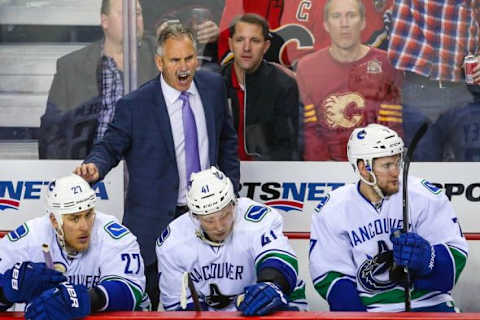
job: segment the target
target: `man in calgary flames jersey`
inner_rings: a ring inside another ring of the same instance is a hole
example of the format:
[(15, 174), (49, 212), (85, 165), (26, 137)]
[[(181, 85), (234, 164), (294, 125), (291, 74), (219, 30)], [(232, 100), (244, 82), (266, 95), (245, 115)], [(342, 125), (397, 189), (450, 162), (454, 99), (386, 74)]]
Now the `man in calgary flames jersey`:
[[(221, 31), (218, 43), (218, 55), (222, 64), (227, 62), (233, 57), (228, 47), (229, 25), (235, 16), (245, 13), (256, 13), (266, 18), (269, 23), (273, 37), (272, 45), (265, 56), (267, 60), (278, 62), (286, 66), (290, 67), (296, 63), (300, 57), (326, 47), (330, 44), (330, 39), (323, 25), (323, 11), (326, 0), (226, 0), (223, 15), (219, 25)], [(368, 24), (361, 32), (361, 42), (375, 47), (384, 48), (387, 37), (387, 27), (385, 23), (389, 21), (392, 0), (362, 0), (365, 8), (365, 18)]]

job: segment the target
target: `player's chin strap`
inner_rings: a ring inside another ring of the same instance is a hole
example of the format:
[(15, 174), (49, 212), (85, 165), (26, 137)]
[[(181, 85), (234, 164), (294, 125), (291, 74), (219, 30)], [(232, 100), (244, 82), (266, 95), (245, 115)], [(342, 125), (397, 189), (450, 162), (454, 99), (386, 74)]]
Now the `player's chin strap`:
[(377, 180), (375, 175), (373, 172), (373, 163), (372, 159), (364, 159), (365, 165), (367, 170), (371, 177), (373, 177), (373, 181), (369, 181), (366, 179), (359, 173), (358, 174), (361, 180), (368, 185), (371, 186), (380, 198), (380, 203), (385, 197), (382, 191), (378, 186), (377, 184)]
[(195, 235), (200, 239), (208, 244), (208, 245), (218, 247), (222, 246), (224, 243), (224, 241), (221, 241), (217, 242), (209, 239), (203, 230), (199, 229), (198, 228), (195, 232)]
[(63, 230), (60, 229), (62, 228), (55, 228), (55, 232), (57, 237), (58, 242), (62, 250), (66, 253), (68, 258), (72, 259), (76, 257), (77, 256), (79, 252), (70, 248), (67, 246), (64, 238), (64, 234)]

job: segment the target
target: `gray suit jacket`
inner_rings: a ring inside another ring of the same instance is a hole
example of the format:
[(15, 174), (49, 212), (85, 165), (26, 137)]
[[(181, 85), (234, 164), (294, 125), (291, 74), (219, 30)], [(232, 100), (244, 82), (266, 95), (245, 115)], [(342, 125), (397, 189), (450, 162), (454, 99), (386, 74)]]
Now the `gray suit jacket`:
[[(92, 146), (95, 137), (97, 125), (97, 114), (100, 109), (102, 98), (97, 79), (97, 72), (101, 71), (99, 64), (101, 60), (101, 41), (99, 41), (59, 58), (57, 62), (57, 70), (50, 89), (46, 111), (41, 120), (39, 147), (39, 159), (80, 159), (85, 158)], [(139, 86), (152, 79), (158, 74), (158, 70), (154, 63), (155, 45), (153, 39), (145, 37), (137, 52), (137, 81)]]
[[(100, 91), (97, 85), (97, 66), (101, 57), (101, 41), (90, 44), (90, 45), (59, 58), (57, 62), (57, 71), (55, 75), (49, 92), (48, 103), (53, 104), (57, 107), (59, 111), (66, 111), (71, 110), (99, 95)], [(152, 39), (146, 38), (142, 43), (138, 50), (137, 54), (138, 86), (152, 79), (159, 73), (154, 61), (155, 45)]]

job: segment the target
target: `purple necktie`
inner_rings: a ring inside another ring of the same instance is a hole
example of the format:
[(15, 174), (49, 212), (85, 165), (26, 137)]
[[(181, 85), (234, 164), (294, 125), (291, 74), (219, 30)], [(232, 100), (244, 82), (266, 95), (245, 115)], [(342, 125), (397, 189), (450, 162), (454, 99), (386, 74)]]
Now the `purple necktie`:
[(189, 93), (185, 91), (181, 93), (179, 99), (183, 101), (182, 112), (182, 116), (184, 132), (185, 144), (185, 155), (187, 180), (187, 184), (189, 184), (191, 173), (200, 171), (200, 165), (198, 145), (197, 129), (195, 120), (193, 112), (190, 105), (189, 98)]

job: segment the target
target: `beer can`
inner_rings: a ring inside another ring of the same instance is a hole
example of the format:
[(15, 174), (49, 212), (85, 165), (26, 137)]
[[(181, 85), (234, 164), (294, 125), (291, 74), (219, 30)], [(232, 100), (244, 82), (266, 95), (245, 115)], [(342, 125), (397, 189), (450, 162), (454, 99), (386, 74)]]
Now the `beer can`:
[(464, 59), (465, 82), (468, 84), (473, 84), (475, 83), (473, 78), (474, 70), (478, 63), (478, 57), (477, 57), (473, 55), (467, 55)]

